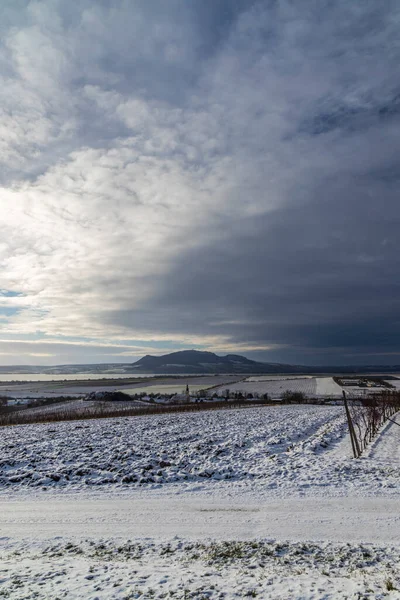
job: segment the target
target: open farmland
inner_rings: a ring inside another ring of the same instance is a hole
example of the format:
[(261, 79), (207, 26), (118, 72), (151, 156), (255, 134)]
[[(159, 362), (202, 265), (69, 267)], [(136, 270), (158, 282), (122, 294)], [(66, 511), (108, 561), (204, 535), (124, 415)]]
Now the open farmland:
[[(2, 430), (0, 454), (0, 485), (3, 490), (27, 488), (66, 488), (77, 489), (103, 486), (115, 488), (155, 488), (167, 484), (180, 485), (189, 490), (196, 486), (210, 483), (227, 484), (232, 488), (253, 487), (270, 491), (320, 489), (338, 487), (372, 488), (395, 485), (400, 474), (399, 468), (386, 469), (363, 460), (356, 463), (350, 460), (351, 448), (347, 435), (343, 407), (303, 406), (284, 406), (185, 414), (107, 419), (88, 421), (15, 426)], [(357, 472), (357, 484), (353, 481)]]
[(386, 380), (386, 382), (392, 386), (397, 390), (400, 390), (400, 379), (392, 379), (390, 380)]
[[(180, 394), (185, 392), (186, 383), (181, 382), (183, 383), (170, 385), (162, 384), (153, 384), (148, 386), (144, 386), (129, 388), (123, 388), (119, 390), (127, 394), (139, 394), (143, 393), (147, 394), (151, 393), (158, 394)], [(203, 389), (207, 389), (208, 385), (191, 384), (189, 387), (190, 393), (195, 393)]]
[(342, 394), (342, 388), (334, 381), (332, 377), (316, 377), (308, 376), (304, 377), (296, 376), (272, 376), (268, 377), (264, 376), (256, 377), (253, 376), (227, 386), (221, 386), (217, 389), (217, 393), (224, 394), (228, 386), (231, 392), (240, 392), (245, 395), (250, 394), (262, 395), (267, 394), (273, 399), (277, 399), (281, 397), (283, 393), (287, 391), (294, 392), (300, 392), (309, 397), (340, 397)]
[(242, 377), (240, 375), (222, 375), (186, 376), (165, 377), (155, 376), (121, 377), (109, 380), (99, 377), (93, 379), (75, 380), (77, 379), (50, 381), (46, 380), (34, 381), (26, 381), (0, 382), (0, 394), (14, 399), (35, 398), (52, 398), (58, 396), (72, 396), (81, 397), (93, 391), (115, 391), (119, 390), (132, 394), (144, 392), (149, 392), (157, 393), (166, 386), (174, 393), (182, 392), (188, 383), (190, 390), (206, 389), (220, 385), (229, 386)]
[[(286, 391), (302, 392), (307, 395), (314, 396), (317, 390), (316, 379), (311, 377), (303, 378), (291, 378), (284, 377), (280, 378), (275, 378), (252, 381), (245, 380), (229, 386), (230, 392), (240, 392), (244, 394), (258, 394), (260, 395), (267, 394), (272, 398), (278, 398)], [(217, 393), (221, 394), (225, 393), (226, 386), (222, 386), (217, 389)]]
[(106, 411), (114, 411), (121, 414), (125, 411), (131, 411), (134, 409), (141, 409), (149, 407), (148, 404), (139, 400), (133, 400), (104, 403), (99, 401), (84, 400), (80, 398), (76, 399), (70, 399), (63, 401), (29, 407), (17, 412), (10, 413), (4, 417), (6, 421), (8, 415), (11, 419), (10, 424), (20, 423), (19, 419), (28, 419), (24, 422), (34, 422), (33, 417), (39, 422), (44, 421), (48, 418), (52, 421), (56, 420), (81, 419), (104, 415)]

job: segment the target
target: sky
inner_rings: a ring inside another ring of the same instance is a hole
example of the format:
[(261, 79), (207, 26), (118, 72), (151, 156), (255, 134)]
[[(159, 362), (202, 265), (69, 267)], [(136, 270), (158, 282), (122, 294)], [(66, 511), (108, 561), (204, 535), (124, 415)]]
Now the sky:
[(257, 360), (312, 365), (400, 364), (399, 190), (400, 174), (400, 3), (396, 0), (193, 0), (1, 0), (0, 15), (0, 365), (132, 362), (144, 355), (191, 348), (244, 355)]

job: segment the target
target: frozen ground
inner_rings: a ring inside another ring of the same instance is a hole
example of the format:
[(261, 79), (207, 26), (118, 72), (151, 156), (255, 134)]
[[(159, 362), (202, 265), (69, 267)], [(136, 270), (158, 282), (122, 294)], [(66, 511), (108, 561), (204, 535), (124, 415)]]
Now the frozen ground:
[(79, 542), (55, 540), (46, 544), (6, 544), (0, 555), (1, 597), (16, 600), (40, 598), (96, 599), (100, 600), (111, 599), (155, 598), (198, 599), (218, 598), (303, 599), (337, 599), (342, 598), (363, 599), (400, 598), (397, 566), (400, 556), (399, 547), (360, 544), (296, 543), (264, 541), (190, 542), (175, 539), (167, 542), (107, 540), (87, 540)]
[(211, 538), (221, 540), (283, 539), (293, 541), (319, 541), (361, 543), (398, 543), (400, 536), (399, 504), (398, 497), (349, 497), (325, 498), (308, 496), (300, 497), (273, 498), (266, 495), (259, 497), (245, 490), (231, 496), (221, 495), (215, 488), (207, 493), (199, 491), (183, 494), (173, 494), (163, 491), (142, 490), (135, 493), (100, 493), (36, 494), (26, 498), (13, 496), (1, 502), (0, 522), (3, 539), (12, 538), (16, 540), (30, 539), (36, 541), (54, 538), (61, 536), (76, 540), (94, 537), (128, 539), (172, 539), (176, 537), (193, 541), (206, 541)]
[(383, 488), (389, 492), (396, 487), (400, 469), (365, 459), (356, 462), (350, 459), (351, 448), (347, 435), (343, 408), (339, 406), (292, 405), (178, 414), (16, 426), (3, 429), (0, 446), (0, 491), (61, 488), (80, 489), (112, 487), (120, 489), (145, 488), (157, 489), (168, 484), (188, 491), (217, 485), (223, 489), (254, 489), (272, 494), (303, 493), (342, 493), (346, 490), (372, 493)]
[(45, 598), (125, 599), (132, 598), (237, 598), (254, 597), (275, 599), (400, 598), (399, 560), (400, 556), (399, 478), (400, 474), (400, 426), (388, 423), (362, 460), (351, 460), (342, 407), (304, 406), (276, 406), (228, 411), (23, 426), (2, 429), (0, 456), (0, 485), (3, 492), (0, 501), (0, 598), (24, 599)]
[(400, 416), (398, 413), (397, 417), (393, 417), (391, 421), (387, 421), (383, 428), (382, 427), (381, 435), (375, 439), (367, 450), (365, 460), (373, 461), (377, 465), (382, 465), (386, 468), (390, 468), (395, 469), (399, 467), (400, 463), (400, 428), (398, 424), (400, 424)]
[(266, 379), (255, 381), (250, 381), (246, 380), (217, 388), (217, 393), (223, 394), (228, 387), (231, 392), (241, 392), (244, 394), (252, 393), (263, 394), (268, 393), (269, 396), (273, 398), (280, 398), (285, 391), (291, 391), (302, 392), (309, 396), (315, 396), (316, 392), (316, 379), (312, 377), (308, 377), (302, 378), (298, 377), (276, 378)]
[[(142, 391), (141, 389), (157, 392), (159, 388), (165, 385), (176, 387), (179, 391), (184, 389), (187, 384), (201, 389), (224, 384), (225, 386), (237, 381), (242, 376), (228, 375), (191, 376), (181, 377), (164, 377), (148, 376), (138, 377), (116, 376), (114, 381), (107, 381), (100, 376), (94, 381), (85, 380), (79, 381), (75, 380), (39, 381), (21, 381), (12, 383), (0, 382), (0, 394), (15, 398), (67, 396), (82, 396), (94, 391), (115, 391), (120, 390), (124, 391), (128, 389), (135, 393)], [(142, 378), (146, 379), (145, 384)]]
[(400, 379), (392, 379), (390, 380), (386, 380), (386, 382), (393, 386), (396, 390), (400, 390)]
[(250, 377), (245, 380), (234, 383), (228, 386), (222, 386), (217, 389), (218, 393), (223, 393), (227, 387), (233, 392), (252, 393), (263, 394), (267, 393), (273, 399), (280, 398), (285, 391), (297, 392), (301, 392), (310, 397), (342, 397), (342, 388), (334, 381), (332, 377), (317, 377), (307, 376), (303, 377), (297, 376), (271, 376), (269, 377)]
[[(95, 406), (98, 410), (102, 403), (98, 401), (90, 401), (79, 398), (77, 399), (69, 400), (52, 404), (36, 406), (23, 409), (23, 416), (28, 416), (34, 414), (39, 415), (43, 420), (47, 416), (57, 414), (61, 416), (66, 412), (71, 414), (75, 412), (80, 414), (83, 419), (86, 413), (91, 413)], [(114, 402), (112, 405), (107, 403), (107, 408), (122, 409), (142, 408), (149, 405), (139, 400), (130, 400), (126, 402), (122, 401)]]
[(337, 396), (342, 397), (342, 388), (334, 381), (332, 377), (323, 377), (321, 378), (316, 378), (316, 391), (317, 395)]
[[(127, 490), (134, 488), (159, 489), (166, 486), (183, 491), (217, 488), (223, 493), (245, 489), (270, 495), (305, 494), (371, 494), (385, 490), (386, 494), (396, 493), (400, 474), (400, 463), (380, 462), (368, 455), (357, 461), (352, 460), (343, 406), (290, 405), (188, 413), (16, 426), (2, 429), (0, 446), (0, 493), (20, 490), (65, 488), (74, 490), (107, 488)], [(384, 437), (386, 441), (394, 436), (394, 445), (398, 443), (397, 428), (395, 424)], [(374, 447), (377, 453), (380, 443), (379, 439)]]
[[(185, 393), (186, 387), (186, 383), (182, 382), (177, 385), (163, 385), (165, 384), (157, 385), (153, 385), (128, 388), (121, 388), (120, 390), (127, 394), (137, 394), (144, 393), (148, 394), (152, 393), (167, 394), (181, 394)], [(203, 389), (207, 389), (209, 386), (209, 384), (200, 384), (194, 385), (192, 384), (188, 387), (191, 394)]]
[[(68, 400), (51, 404), (38, 406), (34, 406), (29, 408), (24, 408), (24, 415), (34, 414), (47, 415), (62, 412), (67, 409), (71, 410), (85, 406), (90, 403), (85, 402), (80, 398), (73, 400)], [(25, 401), (21, 400), (18, 402), (28, 402), (28, 400)]]

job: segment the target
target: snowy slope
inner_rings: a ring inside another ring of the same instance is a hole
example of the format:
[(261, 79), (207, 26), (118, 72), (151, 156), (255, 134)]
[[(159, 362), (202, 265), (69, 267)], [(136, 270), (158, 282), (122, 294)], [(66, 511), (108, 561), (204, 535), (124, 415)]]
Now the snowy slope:
[(224, 394), (227, 388), (232, 392), (241, 392), (244, 394), (252, 393), (263, 394), (267, 393), (271, 398), (280, 398), (282, 394), (286, 391), (302, 392), (309, 396), (315, 396), (317, 389), (316, 379), (312, 377), (279, 377), (267, 379), (248, 380), (242, 381), (228, 385), (223, 385), (216, 389), (217, 393)]
[(317, 395), (330, 396), (335, 396), (342, 397), (342, 388), (334, 381), (332, 377), (324, 377), (322, 378), (316, 378), (316, 391)]
[(265, 376), (263, 377), (250, 377), (245, 380), (229, 385), (221, 386), (216, 390), (220, 393), (223, 393), (227, 387), (233, 392), (264, 394), (266, 393), (272, 398), (280, 398), (285, 391), (297, 392), (301, 392), (310, 397), (342, 397), (342, 388), (334, 381), (332, 377), (292, 376)]
[(343, 493), (347, 489), (372, 492), (379, 489), (396, 490), (400, 473), (400, 466), (378, 464), (371, 459), (351, 460), (351, 447), (346, 434), (346, 424), (342, 407), (295, 405), (234, 410), (111, 419), (18, 426), (3, 429), (0, 450), (0, 490), (8, 493), (12, 490), (66, 488), (70, 489), (105, 488), (129, 489), (136, 488), (157, 489), (161, 486), (174, 485), (189, 491), (200, 486), (218, 485), (233, 491), (244, 487), (276, 493)]

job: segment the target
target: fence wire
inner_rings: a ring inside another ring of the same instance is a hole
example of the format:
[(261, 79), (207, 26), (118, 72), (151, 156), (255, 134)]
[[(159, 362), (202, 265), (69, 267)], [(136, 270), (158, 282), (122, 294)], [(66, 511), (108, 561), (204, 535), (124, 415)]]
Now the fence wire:
[(377, 393), (365, 398), (347, 398), (344, 393), (345, 406), (354, 456), (358, 458), (377, 434), (386, 421), (390, 420), (397, 423), (390, 418), (400, 410), (400, 391), (386, 391)]

